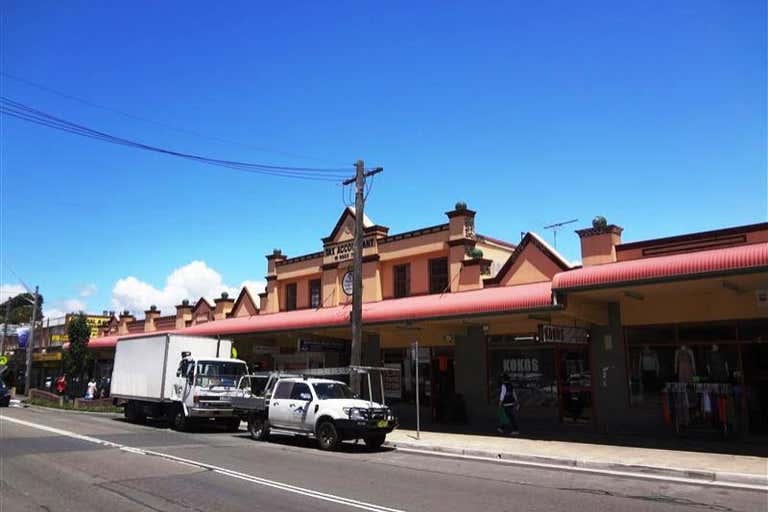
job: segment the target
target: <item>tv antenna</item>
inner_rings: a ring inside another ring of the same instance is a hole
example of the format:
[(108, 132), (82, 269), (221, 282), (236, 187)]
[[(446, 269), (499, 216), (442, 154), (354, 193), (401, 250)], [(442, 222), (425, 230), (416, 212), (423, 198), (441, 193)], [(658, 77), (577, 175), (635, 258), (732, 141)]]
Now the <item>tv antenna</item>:
[(545, 226), (544, 225), (544, 229), (548, 229), (552, 230), (554, 239), (554, 245), (555, 251), (557, 248), (557, 233), (559, 229), (566, 225), (578, 222), (578, 219), (573, 219), (571, 220), (565, 221)]

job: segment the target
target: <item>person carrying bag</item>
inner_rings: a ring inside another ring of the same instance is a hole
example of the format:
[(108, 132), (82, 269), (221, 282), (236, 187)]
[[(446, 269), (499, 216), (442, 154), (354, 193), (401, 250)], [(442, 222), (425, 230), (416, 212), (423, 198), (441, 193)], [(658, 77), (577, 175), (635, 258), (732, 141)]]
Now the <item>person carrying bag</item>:
[(501, 378), (501, 384), (498, 413), (499, 424), (497, 430), (500, 434), (519, 435), (519, 430), (515, 412), (519, 409), (519, 403), (517, 395), (510, 378), (505, 372)]

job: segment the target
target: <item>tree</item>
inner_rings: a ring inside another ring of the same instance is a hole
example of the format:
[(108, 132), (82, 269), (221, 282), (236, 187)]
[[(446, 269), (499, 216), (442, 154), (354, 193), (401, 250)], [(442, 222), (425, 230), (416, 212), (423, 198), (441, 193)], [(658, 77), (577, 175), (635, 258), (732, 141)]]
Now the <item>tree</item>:
[[(5, 317), (6, 309), (8, 309), (8, 315), (7, 320), (9, 324), (26, 324), (31, 321), (32, 311), (33, 294), (27, 293), (23, 293), (11, 298), (0, 304), (0, 324)], [(38, 300), (37, 304), (38, 308), (36, 316), (37, 319), (42, 319), (42, 314), (43, 296), (38, 294)]]
[(92, 356), (88, 350), (88, 344), (90, 336), (90, 328), (87, 322), (87, 318), (85, 314), (81, 312), (72, 318), (67, 326), (69, 344), (69, 348), (64, 353), (64, 366), (66, 373), (72, 377), (77, 377), (82, 380), (86, 371), (92, 364)]

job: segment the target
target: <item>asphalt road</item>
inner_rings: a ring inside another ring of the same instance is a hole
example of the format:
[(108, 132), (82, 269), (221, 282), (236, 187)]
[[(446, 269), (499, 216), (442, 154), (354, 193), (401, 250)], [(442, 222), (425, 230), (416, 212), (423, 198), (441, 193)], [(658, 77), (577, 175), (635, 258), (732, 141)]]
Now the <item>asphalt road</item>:
[(760, 492), (527, 468), (481, 462), (399, 453), (393, 450), (369, 451), (362, 445), (348, 444), (338, 453), (320, 452), (311, 441), (286, 436), (265, 444), (251, 440), (244, 431), (236, 434), (211, 429), (190, 433), (177, 433), (160, 424), (137, 426), (109, 416), (53, 411), (36, 408), (0, 410), (0, 460), (0, 511), (249, 511), (363, 510), (380, 511), (645, 511), (768, 511), (768, 495)]

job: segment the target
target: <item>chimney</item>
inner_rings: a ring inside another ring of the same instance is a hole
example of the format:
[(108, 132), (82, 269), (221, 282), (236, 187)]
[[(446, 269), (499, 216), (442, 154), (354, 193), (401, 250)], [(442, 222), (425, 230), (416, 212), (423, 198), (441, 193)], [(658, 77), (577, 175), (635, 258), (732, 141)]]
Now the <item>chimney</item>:
[(215, 305), (214, 314), (214, 320), (221, 320), (227, 318), (227, 316), (233, 309), (235, 300), (229, 297), (227, 292), (222, 292), (221, 297), (214, 300)]
[(286, 260), (288, 258), (283, 255), (281, 250), (275, 247), (272, 254), (267, 255), (266, 258), (268, 261), (268, 265), (267, 276), (276, 276), (277, 274), (276, 268), (279, 263)]
[(615, 247), (621, 243), (621, 235), (623, 228), (613, 224), (608, 224), (604, 217), (598, 216), (593, 219), (591, 228), (584, 229), (576, 231), (581, 240), (582, 265), (585, 267), (590, 266), (616, 262), (617, 259)]
[(455, 204), (454, 210), (445, 213), (449, 219), (449, 236), (448, 240), (449, 252), (449, 274), (450, 292), (458, 292), (462, 287), (460, 283), (460, 276), (464, 268), (464, 261), (469, 252), (475, 249), (476, 242), (475, 227), (475, 211), (468, 209), (465, 202), (460, 201)]
[(188, 299), (184, 299), (181, 304), (175, 306), (176, 308), (176, 329), (182, 329), (187, 327), (188, 322), (192, 321), (192, 307), (190, 304)]
[(128, 334), (128, 326), (131, 322), (135, 321), (135, 317), (131, 314), (129, 310), (124, 310), (119, 316), (118, 334), (123, 335)]
[(145, 315), (144, 332), (153, 332), (157, 330), (155, 323), (155, 320), (160, 316), (160, 312), (155, 305), (151, 305), (149, 310), (145, 310)]

